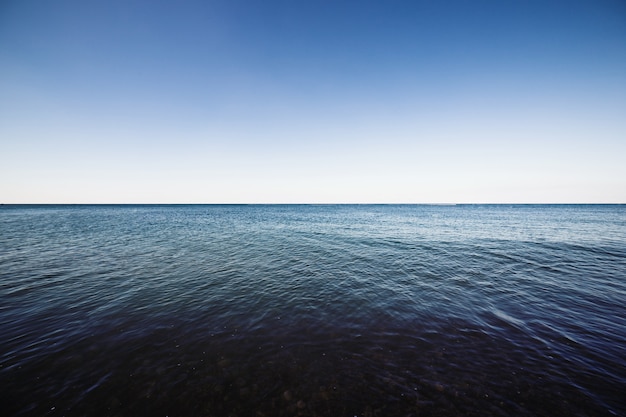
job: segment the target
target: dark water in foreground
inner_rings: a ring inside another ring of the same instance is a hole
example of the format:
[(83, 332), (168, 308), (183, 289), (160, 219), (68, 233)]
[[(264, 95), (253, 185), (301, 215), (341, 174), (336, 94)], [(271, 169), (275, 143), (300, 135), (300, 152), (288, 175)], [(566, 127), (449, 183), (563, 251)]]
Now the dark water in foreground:
[(626, 206), (365, 206), (0, 206), (0, 411), (3, 415), (50, 416), (480, 416), (599, 416), (626, 415)]

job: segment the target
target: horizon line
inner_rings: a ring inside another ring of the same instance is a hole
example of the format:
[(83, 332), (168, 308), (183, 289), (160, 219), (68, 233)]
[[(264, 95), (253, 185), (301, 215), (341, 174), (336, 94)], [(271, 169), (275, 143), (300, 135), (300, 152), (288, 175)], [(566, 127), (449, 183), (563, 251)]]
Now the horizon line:
[(93, 202), (44, 202), (30, 202), (26, 203), (0, 203), (0, 206), (107, 206), (151, 206), (179, 206), (202, 205), (412, 205), (435, 206), (483, 205), (626, 205), (626, 202), (456, 202), (452, 203), (428, 202), (212, 202), (208, 203), (204, 202), (200, 203), (196, 202), (191, 203), (187, 202), (102, 202), (95, 203)]

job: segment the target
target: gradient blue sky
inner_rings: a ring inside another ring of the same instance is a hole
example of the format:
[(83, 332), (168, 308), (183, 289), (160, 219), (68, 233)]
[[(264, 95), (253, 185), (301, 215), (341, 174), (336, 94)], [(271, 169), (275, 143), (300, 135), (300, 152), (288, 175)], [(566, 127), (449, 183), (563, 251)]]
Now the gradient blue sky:
[(501, 202), (626, 202), (626, 4), (621, 0), (562, 1), (232, 1), (56, 1), (0, 1), (0, 203), (404, 202), (409, 203)]

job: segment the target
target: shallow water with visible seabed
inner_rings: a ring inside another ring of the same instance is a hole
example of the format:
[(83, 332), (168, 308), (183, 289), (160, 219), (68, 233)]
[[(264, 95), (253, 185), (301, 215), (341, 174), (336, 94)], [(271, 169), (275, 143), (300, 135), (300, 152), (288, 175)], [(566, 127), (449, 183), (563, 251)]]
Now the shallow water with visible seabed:
[(611, 416), (626, 414), (626, 205), (218, 205), (22, 206), (0, 205), (0, 414), (10, 416)]

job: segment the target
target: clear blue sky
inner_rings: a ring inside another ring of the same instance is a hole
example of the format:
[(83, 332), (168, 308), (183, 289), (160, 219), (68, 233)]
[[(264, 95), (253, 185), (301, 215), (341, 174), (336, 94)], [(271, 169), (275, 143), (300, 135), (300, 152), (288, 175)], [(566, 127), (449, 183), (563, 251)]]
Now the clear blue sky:
[(369, 202), (444, 203), (461, 202), (626, 202), (626, 4), (623, 0), (545, 1), (232, 1), (57, 1), (5, 0), (0, 3), (0, 203), (96, 203)]

